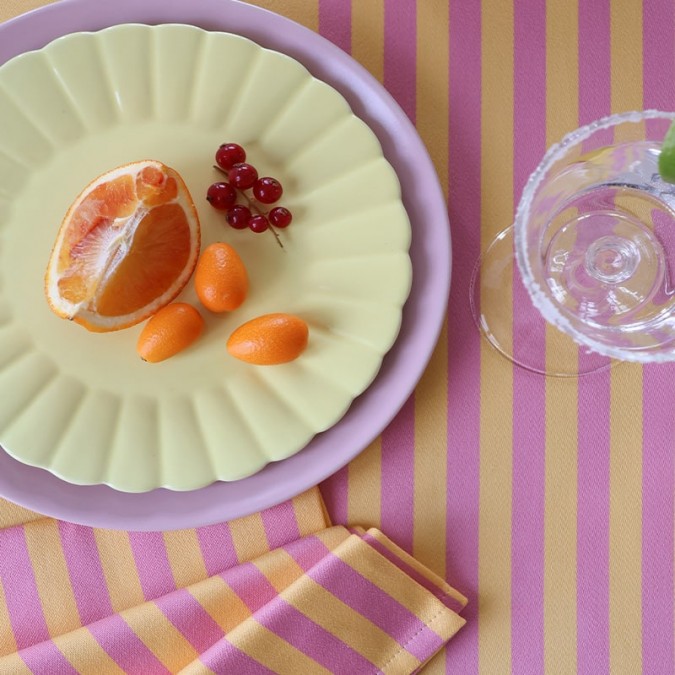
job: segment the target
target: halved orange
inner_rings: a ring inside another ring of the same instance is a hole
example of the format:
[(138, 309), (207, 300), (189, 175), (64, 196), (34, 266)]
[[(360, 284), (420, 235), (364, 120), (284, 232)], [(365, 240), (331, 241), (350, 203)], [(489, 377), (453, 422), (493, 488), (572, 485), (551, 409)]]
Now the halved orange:
[(102, 175), (89, 184), (73, 203), (61, 224), (45, 274), (45, 290), (50, 307), (58, 316), (72, 320), (95, 332), (106, 332), (129, 327), (151, 316), (174, 299), (186, 285), (194, 270), (200, 250), (200, 229), (198, 215), (187, 187), (179, 174), (159, 161), (145, 160), (124, 165)]

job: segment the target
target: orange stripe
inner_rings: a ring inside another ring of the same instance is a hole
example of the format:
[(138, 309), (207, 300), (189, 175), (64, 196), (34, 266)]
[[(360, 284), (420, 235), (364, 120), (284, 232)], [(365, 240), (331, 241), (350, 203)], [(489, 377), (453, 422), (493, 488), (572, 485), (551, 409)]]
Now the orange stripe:
[(277, 593), (282, 593), (305, 574), (302, 569), (284, 549), (277, 549), (271, 553), (260, 558), (253, 563), (267, 579), (274, 588)]
[[(575, 380), (546, 378), (546, 413), (544, 547), (544, 664), (546, 673), (552, 675), (559, 672), (561, 663), (565, 663), (571, 672), (577, 671), (577, 586), (576, 582), (577, 512), (577, 426), (578, 386)], [(546, 76), (547, 146), (557, 141), (565, 134), (578, 126), (578, 9), (576, 0), (563, 3), (553, 0), (548, 0), (546, 16), (547, 71)], [(569, 348), (571, 340), (556, 329), (546, 325), (546, 353), (550, 363), (551, 354), (563, 353), (572, 363), (577, 357), (576, 346)], [(560, 429), (567, 429), (565, 434), (560, 434)]]
[[(511, 673), (511, 554), (513, 394), (513, 370), (492, 347), (481, 340), (481, 380), (479, 508), (479, 543), (478, 596), (479, 600), (478, 653), (480, 671), (487, 673)], [(481, 100), (481, 246), (483, 251), (498, 233), (512, 222), (514, 210), (513, 195), (513, 62), (513, 4), (505, 3), (482, 0), (481, 61), (482, 65)], [(512, 301), (512, 290), (509, 284), (504, 290), (499, 302), (510, 308)], [(491, 308), (482, 303), (488, 315)]]
[(207, 667), (199, 661), (196, 661), (181, 670), (181, 675), (218, 675), (213, 671)]
[(466, 606), (468, 601), (466, 597), (446, 582), (444, 578), (433, 572), (429, 567), (424, 565), (418, 558), (413, 558), (395, 544), (385, 535), (379, 530), (371, 529), (367, 533), (380, 544), (415, 570), (417, 574), (431, 582), (434, 586), (450, 596), (463, 606)]
[(131, 607), (142, 604), (145, 600), (127, 532), (108, 530), (95, 530), (94, 534), (101, 562), (103, 572), (109, 592), (112, 607), (115, 612), (120, 612)]
[(292, 500), (294, 510), (300, 536), (302, 537), (316, 532), (326, 527), (330, 526), (330, 518), (326, 510), (319, 488), (316, 487), (303, 493)]
[(164, 541), (168, 559), (177, 588), (183, 588), (199, 581), (205, 580), (208, 576), (197, 535), (196, 530), (180, 530), (178, 531), (164, 532)]
[(253, 4), (277, 13), (293, 20), (317, 32), (319, 25), (319, 15), (318, 0), (304, 0), (300, 3), (290, 3), (285, 0), (248, 0), (249, 4)]
[(23, 508), (10, 502), (0, 499), (0, 529), (15, 526), (42, 519), (45, 517)]
[[(643, 374), (641, 366), (625, 364), (612, 369), (610, 379), (610, 499), (609, 522), (609, 646), (610, 668), (611, 672), (642, 672), (642, 434), (642, 406)], [(610, 9), (611, 43), (611, 100), (612, 112), (643, 109), (643, 82), (642, 3), (611, 0)]]
[[(350, 635), (349, 647), (373, 663), (381, 663), (383, 655), (397, 653), (401, 649), (394, 638), (339, 600), (328, 591), (308, 577), (303, 581), (305, 593), (289, 593), (285, 598), (288, 602), (311, 620), (333, 635), (343, 640), (345, 635)], [(404, 661), (399, 664), (401, 673), (413, 672), (420, 664), (419, 660), (404, 649), (401, 657)]]
[(55, 642), (59, 650), (77, 671), (84, 674), (89, 673), (98, 673), (108, 675), (124, 674), (124, 672), (98, 643), (88, 629), (83, 628), (58, 638)]
[(19, 15), (42, 6), (50, 4), (58, 0), (4, 0), (0, 5), (0, 22), (2, 22)]
[(351, 9), (352, 14), (351, 51), (352, 56), (358, 61), (374, 76), (382, 83), (384, 76), (384, 0), (352, 0)]
[(263, 522), (260, 514), (253, 514), (242, 519), (238, 519), (230, 522), (229, 526), (235, 551), (240, 562), (248, 561), (270, 551)]
[(15, 675), (34, 675), (30, 669), (25, 664), (18, 653), (14, 653), (0, 658), (0, 672)]
[(63, 551), (57, 521), (46, 519), (38, 523), (30, 524), (24, 527), (27, 548), (31, 560), (38, 592), (42, 605), (49, 633), (52, 638), (81, 627), (80, 618)]
[(381, 473), (382, 461), (381, 440), (379, 437), (351, 462), (348, 468), (348, 524), (357, 525), (379, 527), (381, 523)]
[(227, 636), (229, 641), (240, 650), (264, 665), (279, 675), (297, 675), (301, 673), (310, 673), (314, 675), (331, 675), (329, 671), (318, 663), (263, 626), (251, 620), (250, 624), (238, 628)]
[(199, 654), (183, 635), (154, 603), (146, 603), (142, 606), (136, 607), (123, 613), (122, 617), (127, 624), (162, 664), (171, 672), (175, 672), (195, 660), (199, 658)]
[[(348, 524), (379, 527), (381, 522), (381, 439), (378, 437), (361, 453), (348, 466), (347, 518)], [(384, 0), (351, 0), (351, 54), (358, 61), (375, 77), (382, 83), (384, 76)]]
[[(442, 605), (439, 609), (440, 602), (421, 586), (410, 582), (410, 578), (401, 570), (383, 557), (371, 547), (359, 538), (353, 536), (333, 551), (335, 555), (374, 585), (392, 597), (410, 612), (428, 624), (431, 615), (443, 615), (446, 625), (452, 627), (455, 631), (465, 624), (465, 620)], [(442, 637), (435, 627), (427, 626)]]
[[(260, 569), (290, 605), (328, 632), (342, 640), (346, 634), (350, 636), (349, 647), (373, 663), (381, 661), (383, 654), (394, 653), (399, 649), (398, 643), (384, 631), (360, 614), (353, 610), (320, 585), (307, 576), (285, 550), (279, 550), (280, 557), (287, 557), (284, 562), (277, 560), (277, 565), (288, 570), (288, 575), (284, 578), (279, 577), (278, 572), (274, 565), (265, 565)], [(411, 672), (419, 665), (419, 661), (406, 652), (407, 664), (402, 664), (409, 668), (404, 672)], [(297, 586), (291, 588), (290, 579), (298, 582)]]
[(197, 601), (226, 634), (233, 630), (251, 616), (250, 610), (234, 591), (230, 588), (219, 575), (208, 579), (187, 589)]

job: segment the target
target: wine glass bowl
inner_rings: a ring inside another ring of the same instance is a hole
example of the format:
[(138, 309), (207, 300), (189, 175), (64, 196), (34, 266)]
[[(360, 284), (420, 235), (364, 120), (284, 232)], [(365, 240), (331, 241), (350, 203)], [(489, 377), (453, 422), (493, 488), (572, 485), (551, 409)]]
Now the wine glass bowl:
[[(481, 261), (481, 283), (489, 283), (490, 270), (507, 269), (507, 257), (515, 255), (520, 276), (534, 307), (543, 318), (593, 354), (624, 361), (651, 362), (675, 361), (675, 294), (672, 284), (672, 265), (675, 260), (675, 185), (662, 180), (658, 168), (661, 143), (675, 117), (675, 113), (652, 110), (611, 115), (571, 132), (549, 149), (526, 183), (513, 224), (488, 248)], [(570, 363), (568, 368), (533, 366), (514, 358), (499, 318), (492, 325), (489, 308), (481, 308), (477, 317), (482, 331), (497, 349), (521, 365), (546, 374), (581, 374), (577, 363)], [(602, 367), (599, 361), (589, 371)]]

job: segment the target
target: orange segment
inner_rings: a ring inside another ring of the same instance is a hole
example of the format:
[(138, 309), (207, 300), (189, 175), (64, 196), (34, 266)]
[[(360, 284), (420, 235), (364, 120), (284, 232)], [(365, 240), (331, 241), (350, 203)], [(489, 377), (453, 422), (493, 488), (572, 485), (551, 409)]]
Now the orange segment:
[(308, 342), (308, 325), (298, 317), (283, 313), (273, 313), (254, 318), (236, 329), (230, 337), (227, 343), (227, 349), (231, 355), (245, 362), (256, 365), (276, 365), (289, 362), (297, 358), (306, 349)]
[(200, 232), (198, 216), (186, 185), (176, 171), (157, 161), (147, 160), (122, 166), (97, 178), (77, 198), (66, 215), (57, 236), (45, 277), (46, 295), (51, 308), (60, 317), (72, 319), (93, 331), (112, 331), (131, 326), (145, 319), (173, 300), (187, 283), (195, 267), (200, 247)]

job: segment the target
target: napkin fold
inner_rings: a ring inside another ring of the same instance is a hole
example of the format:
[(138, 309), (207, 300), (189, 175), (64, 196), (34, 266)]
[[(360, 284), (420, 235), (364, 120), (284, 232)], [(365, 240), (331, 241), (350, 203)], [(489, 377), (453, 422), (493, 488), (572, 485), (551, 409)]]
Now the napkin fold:
[(97, 673), (178, 673), (299, 674), (342, 673), (350, 675), (370, 673), (403, 674), (417, 672), (465, 623), (459, 614), (467, 599), (377, 530), (332, 526), (317, 487), (294, 499), (260, 513), (226, 523), (191, 530), (140, 533), (95, 529), (52, 520), (0, 500), (0, 673)]

